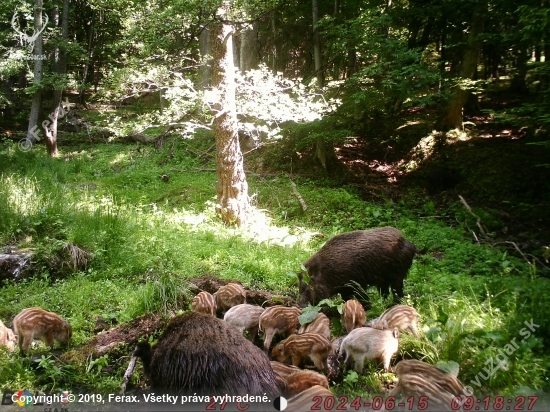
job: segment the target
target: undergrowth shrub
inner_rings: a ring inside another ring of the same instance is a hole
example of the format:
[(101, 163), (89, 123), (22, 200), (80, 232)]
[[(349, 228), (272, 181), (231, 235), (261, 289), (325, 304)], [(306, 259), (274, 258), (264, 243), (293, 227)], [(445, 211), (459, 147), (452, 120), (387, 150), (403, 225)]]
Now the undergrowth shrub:
[(274, 145), (266, 150), (264, 156), (264, 163), (268, 167), (287, 172), (299, 172), (310, 173), (314, 171), (324, 171), (323, 167), (317, 155), (317, 147), (319, 140), (323, 141), (325, 146), (326, 168), (333, 175), (342, 170), (334, 151), (334, 146), (346, 142), (346, 138), (354, 136), (353, 131), (344, 124), (336, 117), (326, 117), (321, 120), (317, 120), (307, 123), (287, 123), (281, 132), (282, 138)]

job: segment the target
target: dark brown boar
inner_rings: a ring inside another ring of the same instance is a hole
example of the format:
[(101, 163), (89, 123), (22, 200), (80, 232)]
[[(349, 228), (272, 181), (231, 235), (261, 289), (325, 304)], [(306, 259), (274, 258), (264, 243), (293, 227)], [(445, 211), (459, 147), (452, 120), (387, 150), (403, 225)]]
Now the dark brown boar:
[(55, 340), (64, 346), (68, 345), (70, 339), (72, 335), (72, 329), (68, 322), (64, 320), (58, 315), (38, 307), (23, 309), (13, 320), (14, 331), (18, 336), (18, 342), (20, 350), (25, 355), (28, 351), (29, 347), (34, 339), (40, 339), (49, 346), (53, 346)]
[(414, 308), (406, 305), (396, 305), (388, 309), (378, 318), (369, 323), (368, 326), (378, 329), (392, 329), (396, 327), (403, 331), (413, 333), (415, 337), (419, 338), (419, 333), (417, 327), (418, 314)]
[(316, 385), (294, 396), (288, 400), (288, 405), (287, 410), (294, 412), (302, 412), (309, 411), (313, 410), (314, 405), (318, 404), (319, 399), (321, 401), (320, 405), (324, 405), (325, 399), (332, 397), (334, 401), (334, 405), (338, 404), (335, 398), (333, 393), (328, 389), (322, 386)]
[(216, 300), (217, 308), (218, 313), (222, 313), (226, 311), (235, 305), (242, 304), (246, 302), (246, 292), (244, 288), (240, 285), (236, 283), (230, 283), (221, 287), (214, 294)]
[(323, 313), (318, 313), (315, 318), (311, 323), (300, 326), (298, 334), (305, 333), (316, 333), (326, 338), (326, 339), (330, 339), (330, 322), (327, 316)]
[(294, 307), (287, 307), (278, 305), (267, 308), (261, 315), (259, 321), (259, 331), (264, 331), (264, 348), (267, 352), (271, 345), (272, 340), (275, 334), (282, 334), (285, 336), (295, 333), (299, 324), (298, 317), (301, 313), (301, 309)]
[(345, 302), (343, 309), (342, 316), (342, 321), (348, 333), (356, 328), (361, 327), (365, 324), (366, 320), (366, 314), (364, 309), (362, 305), (356, 300), (352, 299)]
[(13, 331), (5, 326), (1, 320), (0, 322), (0, 346), (3, 346), (7, 348), (10, 352), (14, 350), (17, 341)]
[(248, 330), (248, 338), (252, 343), (257, 335), (259, 324), (259, 320), (265, 309), (257, 305), (243, 304), (235, 305), (227, 311), (224, 316), (224, 320), (230, 325), (237, 328), (242, 333)]
[(313, 333), (304, 333), (299, 335), (292, 335), (275, 346), (272, 351), (271, 355), (272, 359), (284, 363), (291, 359), (293, 366), (300, 366), (303, 360), (310, 358), (318, 370), (326, 370), (326, 359), (332, 348), (330, 341), (320, 335)]
[(327, 378), (323, 375), (314, 371), (306, 370), (301, 370), (289, 375), (286, 379), (286, 388), (285, 395), (289, 397), (293, 396), (313, 386), (318, 385), (329, 389), (329, 384)]
[(376, 229), (348, 232), (333, 237), (316, 253), (307, 260), (304, 265), (308, 272), (310, 280), (309, 284), (304, 281), (302, 273), (298, 275), (299, 279), (300, 306), (305, 307), (308, 302), (314, 305), (323, 299), (328, 298), (337, 293), (341, 293), (343, 300), (352, 298), (354, 291), (350, 284), (355, 281), (363, 288), (374, 286), (378, 287), (384, 296), (388, 296), (388, 291), (391, 287), (399, 297), (403, 297), (403, 282), (411, 265), (415, 254), (421, 252), (416, 246), (404, 238), (399, 230), (392, 227), (384, 227)]
[(448, 392), (456, 396), (465, 395), (465, 389), (462, 383), (453, 375), (425, 362), (417, 360), (403, 360), (396, 365), (393, 369), (395, 374), (400, 378), (404, 375), (411, 374), (421, 375), (436, 383)]
[(281, 389), (265, 353), (246, 339), (234, 328), (228, 325), (222, 320), (208, 315), (192, 312), (172, 319), (154, 347), (152, 348), (146, 343), (140, 343), (133, 354), (142, 358), (145, 372), (149, 376), (152, 389), (169, 393), (199, 394), (206, 395), (239, 395), (246, 394), (260, 396), (266, 395), (272, 398), (280, 395)]
[(364, 365), (365, 359), (378, 359), (382, 361), (385, 372), (389, 371), (390, 362), (392, 357), (398, 349), (399, 330), (396, 328), (392, 330), (380, 330), (367, 327), (363, 327), (352, 330), (342, 341), (341, 352), (346, 355), (345, 363), (348, 367), (354, 361), (354, 368), (357, 373), (362, 374)]
[[(435, 382), (425, 376), (417, 374), (405, 374), (401, 376), (397, 385), (388, 395), (398, 397), (402, 395), (406, 398), (413, 397), (416, 406), (412, 410), (441, 411), (447, 411), (458, 410), (462, 412), (461, 403), (456, 404), (453, 408), (453, 402), (461, 402), (462, 399), (448, 392)], [(420, 405), (421, 397), (425, 398), (427, 409), (424, 405)]]
[(216, 316), (217, 307), (216, 305), (216, 301), (214, 296), (208, 292), (202, 291), (195, 296), (192, 301), (192, 308), (194, 312), (202, 313), (211, 315)]

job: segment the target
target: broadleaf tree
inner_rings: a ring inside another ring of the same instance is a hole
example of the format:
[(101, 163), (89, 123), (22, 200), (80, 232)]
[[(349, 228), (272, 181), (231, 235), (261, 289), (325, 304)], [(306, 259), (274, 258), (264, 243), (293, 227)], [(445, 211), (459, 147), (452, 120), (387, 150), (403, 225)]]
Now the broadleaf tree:
[(235, 68), (233, 60), (233, 28), (227, 19), (230, 15), (230, 0), (224, 0), (218, 9), (216, 21), (211, 25), (210, 32), (211, 36), (212, 66), (212, 85), (220, 89), (220, 97), (213, 125), (213, 129), (216, 142), (216, 166), (218, 178), (217, 185), (217, 212), (225, 223), (233, 223), (240, 225), (246, 223), (248, 210), (250, 206), (248, 187), (244, 170), (243, 156), (239, 146), (235, 96)]
[(216, 210), (225, 224), (246, 225), (250, 204), (248, 193), (248, 186), (244, 169), (244, 160), (239, 143), (235, 91), (236, 85), (233, 46), (233, 35), (236, 30), (236, 26), (261, 12), (262, 8), (269, 5), (262, 3), (255, 4), (252, 0), (246, 4), (233, 0), (222, 0), (218, 7), (215, 20), (210, 26), (210, 45), (212, 53), (212, 86), (219, 89), (220, 97), (213, 125), (213, 130), (216, 142), (216, 168), (218, 177)]

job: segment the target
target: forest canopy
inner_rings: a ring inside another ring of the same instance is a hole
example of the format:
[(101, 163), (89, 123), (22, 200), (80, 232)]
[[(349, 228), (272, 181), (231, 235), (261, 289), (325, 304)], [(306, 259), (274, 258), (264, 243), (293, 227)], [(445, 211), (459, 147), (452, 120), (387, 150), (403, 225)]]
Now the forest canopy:
[[(132, 0), (2, 0), (0, 7), (0, 253), (1, 259), (21, 258), (12, 266), (0, 264), (0, 318), (8, 327), (21, 310), (39, 305), (69, 320), (74, 333), (70, 347), (54, 353), (40, 346), (26, 358), (0, 348), (0, 390), (4, 393), (27, 387), (44, 391), (74, 389), (117, 393), (136, 342), (156, 343), (166, 320), (191, 309), (194, 295), (234, 280), (242, 284), (252, 302), (293, 305), (299, 298), (298, 278), (304, 262), (336, 234), (392, 225), (419, 248), (404, 284), (403, 300), (370, 289), (356, 291), (370, 321), (398, 302), (412, 306), (420, 315), (419, 338), (404, 334), (391, 365), (402, 359), (419, 359), (456, 374), (477, 395), (545, 397), (549, 392), (550, 348), (550, 146), (550, 3), (546, 0), (384, 0), (167, 0), (148, 2)], [(372, 362), (363, 375), (349, 368), (329, 386), (338, 396), (386, 396), (399, 379)], [(331, 337), (345, 334), (340, 317), (343, 303), (337, 296), (304, 310), (309, 319), (322, 310), (330, 315)], [(147, 383), (139, 366), (128, 387), (141, 392)], [(488, 362), (498, 359), (505, 347), (511, 352), (493, 373), (484, 372)], [(511, 345), (527, 329), (531, 332), (518, 346)], [(115, 334), (120, 342), (103, 342)]]

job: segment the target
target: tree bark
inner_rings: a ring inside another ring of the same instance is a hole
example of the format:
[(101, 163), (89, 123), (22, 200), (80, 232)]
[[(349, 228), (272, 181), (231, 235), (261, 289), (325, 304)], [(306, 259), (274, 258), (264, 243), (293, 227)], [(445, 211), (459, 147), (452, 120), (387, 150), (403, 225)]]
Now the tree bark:
[[(321, 45), (319, 32), (315, 27), (319, 18), (318, 0), (312, 0), (313, 29), (314, 43), (314, 63), (318, 87), (320, 88), (324, 87), (324, 77), (322, 69), (321, 54)], [(326, 169), (326, 151), (327, 151), (325, 139), (319, 136), (315, 142), (316, 148), (315, 153), (323, 168)]]
[(94, 29), (95, 9), (92, 9), (91, 17), (89, 23), (88, 21), (89, 29), (87, 59), (84, 69), (81, 88), (79, 96), (79, 100), (81, 104), (84, 104), (84, 94), (89, 71), (93, 64), (94, 45), (93, 44), (94, 39), (93, 32), (94, 34)]
[(280, 54), (278, 48), (278, 39), (277, 32), (276, 15), (274, 9), (271, 14), (271, 18), (270, 19), (271, 23), (272, 41), (272, 74), (276, 75), (278, 68), (278, 60)]
[[(41, 90), (36, 90), (32, 99), (28, 130), (26, 140), (31, 144), (35, 143), (41, 139), (38, 136), (38, 125), (42, 103), (42, 94)], [(34, 83), (37, 84), (41, 83), (43, 75), (43, 63), (42, 59), (43, 51), (43, 38), (41, 32), (36, 39), (34, 44), (33, 55), (35, 59), (34, 62)], [(42, 27), (42, 16), (43, 0), (35, 0), (34, 13), (34, 30), (38, 33)]]
[(527, 69), (527, 64), (530, 57), (527, 50), (525, 46), (520, 46), (516, 52), (516, 72), (511, 80), (510, 89), (512, 92), (520, 94), (527, 94), (528, 90), (526, 81)]
[(321, 45), (319, 32), (315, 27), (319, 19), (319, 15), (318, 0), (312, 0), (313, 27), (314, 45), (314, 62), (316, 75), (317, 79), (318, 87), (324, 87), (324, 78), (322, 70), (321, 51)]
[[(51, 118), (51, 125), (48, 127), (44, 127), (46, 138), (46, 145), (48, 153), (50, 157), (57, 157), (58, 153), (57, 139), (58, 119), (64, 115), (64, 112), (61, 106), (62, 100), (63, 89), (60, 87), (54, 90), (52, 117)], [(69, 0), (64, 0), (61, 20), (62, 32), (62, 38), (61, 47), (57, 46), (54, 51), (54, 70), (61, 76), (65, 76), (66, 72), (66, 49), (68, 38)], [(59, 12), (56, 6), (54, 20), (56, 27), (59, 23)]]
[[(486, 0), (478, 0), (473, 12), (467, 44), (459, 70), (458, 77), (464, 79), (472, 79), (476, 71), (478, 59), (481, 47), (481, 41), (478, 37), (483, 31), (487, 5)], [(454, 91), (454, 94), (450, 101), (445, 114), (440, 123), (440, 128), (443, 130), (456, 129), (463, 130), (463, 109), (468, 99), (469, 91), (457, 86)]]
[[(218, 21), (211, 26), (211, 44), (213, 61), (212, 66), (212, 82), (214, 87), (221, 88), (221, 101), (213, 125), (213, 130), (216, 141), (216, 168), (218, 176), (217, 189), (217, 202), (216, 209), (225, 224), (236, 224), (240, 226), (246, 223), (249, 207), (248, 187), (244, 170), (243, 157), (240, 149), (237, 131), (237, 124), (235, 94), (235, 69), (233, 59), (232, 28), (228, 23)], [(224, 0), (218, 14), (224, 16), (229, 4), (229, 0)]]

